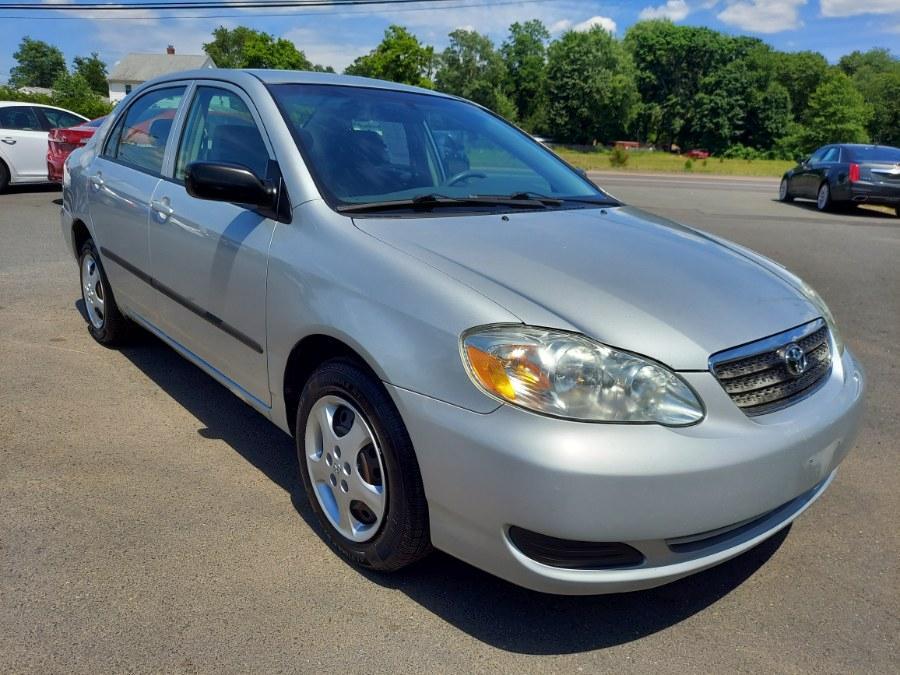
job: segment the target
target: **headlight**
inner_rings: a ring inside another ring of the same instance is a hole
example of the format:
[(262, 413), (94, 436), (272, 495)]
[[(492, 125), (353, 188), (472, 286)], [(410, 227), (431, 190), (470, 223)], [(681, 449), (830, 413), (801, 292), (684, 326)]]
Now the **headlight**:
[(702, 419), (704, 414), (701, 403), (688, 385), (674, 373), (658, 363), (636, 355), (620, 351), (573, 333), (519, 325), (499, 325), (476, 328), (464, 333), (461, 338), (464, 363), (474, 382), (488, 394), (503, 401), (540, 413), (580, 421), (657, 423), (669, 426), (692, 425)]
[(833, 339), (839, 354), (842, 355), (844, 351), (844, 343), (836, 324), (835, 320), (830, 310), (825, 302), (819, 294), (807, 283), (797, 276), (790, 273), (796, 281), (796, 285), (803, 294), (818, 310), (827, 323)]

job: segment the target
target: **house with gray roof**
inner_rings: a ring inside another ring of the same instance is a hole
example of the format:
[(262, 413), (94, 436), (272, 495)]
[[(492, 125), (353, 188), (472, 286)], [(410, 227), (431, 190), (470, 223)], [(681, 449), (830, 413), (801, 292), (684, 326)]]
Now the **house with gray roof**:
[(110, 100), (115, 103), (125, 97), (133, 88), (146, 81), (167, 74), (178, 71), (208, 68), (216, 68), (215, 64), (210, 57), (204, 54), (197, 55), (191, 54), (176, 54), (174, 46), (169, 45), (164, 54), (131, 53), (126, 56), (115, 65), (108, 78)]

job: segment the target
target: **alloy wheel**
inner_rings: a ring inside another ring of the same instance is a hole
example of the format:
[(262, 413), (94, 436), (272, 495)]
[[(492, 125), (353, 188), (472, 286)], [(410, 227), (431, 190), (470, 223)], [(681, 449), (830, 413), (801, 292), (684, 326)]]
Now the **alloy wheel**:
[(827, 183), (823, 183), (819, 190), (817, 197), (817, 206), (819, 210), (825, 210), (828, 205), (830, 197), (830, 189)]
[(369, 425), (353, 404), (339, 396), (326, 394), (312, 406), (306, 423), (305, 440), (306, 468), (318, 503), (331, 525), (344, 537), (354, 542), (365, 542), (376, 535), (384, 519), (387, 501), (386, 471), (378, 443)]
[(82, 258), (81, 275), (82, 287), (86, 313), (93, 327), (99, 331), (103, 328), (105, 321), (105, 292), (98, 264), (92, 255), (88, 253)]

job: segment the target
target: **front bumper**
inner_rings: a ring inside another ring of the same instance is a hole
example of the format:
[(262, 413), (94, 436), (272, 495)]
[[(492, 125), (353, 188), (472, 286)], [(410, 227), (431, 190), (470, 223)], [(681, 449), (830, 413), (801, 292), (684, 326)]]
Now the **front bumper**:
[[(478, 414), (396, 387), (388, 387), (403, 416), (415, 446), (429, 505), (432, 541), (436, 547), (507, 580), (538, 591), (567, 594), (593, 594), (636, 590), (666, 583), (730, 559), (782, 529), (818, 498), (831, 482), (836, 468), (854, 443), (862, 410), (864, 375), (848, 349), (818, 392), (783, 410), (751, 419), (742, 414), (709, 372), (681, 374), (703, 398), (709, 414), (700, 424), (682, 429), (650, 425), (587, 424), (544, 417), (506, 405), (488, 414)], [(508, 538), (511, 525), (560, 539), (626, 543), (644, 554), (643, 564), (624, 569), (574, 570), (542, 564), (524, 555)]]

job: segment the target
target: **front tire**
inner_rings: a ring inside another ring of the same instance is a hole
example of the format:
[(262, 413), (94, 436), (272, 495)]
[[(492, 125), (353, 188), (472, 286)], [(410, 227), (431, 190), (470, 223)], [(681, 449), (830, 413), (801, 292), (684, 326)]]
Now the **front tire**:
[(10, 179), (10, 172), (4, 161), (0, 160), (0, 193), (4, 192), (8, 186)]
[(92, 239), (88, 239), (82, 246), (79, 259), (82, 298), (88, 321), (88, 331), (97, 342), (108, 347), (117, 346), (125, 340), (130, 329), (129, 321), (120, 312), (94, 243)]
[(794, 197), (790, 194), (789, 187), (789, 182), (787, 178), (783, 177), (780, 184), (779, 189), (779, 193), (778, 197), (780, 202), (792, 202)]
[(833, 206), (829, 183), (826, 181), (821, 184), (817, 193), (816, 207), (819, 211), (823, 212), (831, 210)]
[(394, 571), (416, 562), (430, 552), (427, 503), (413, 446), (399, 413), (379, 380), (355, 362), (347, 359), (333, 359), (322, 364), (308, 380), (301, 395), (296, 417), (296, 444), (301, 475), (307, 497), (329, 544), (339, 554), (357, 566), (382, 571)]

